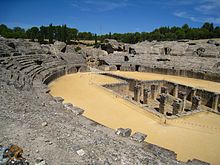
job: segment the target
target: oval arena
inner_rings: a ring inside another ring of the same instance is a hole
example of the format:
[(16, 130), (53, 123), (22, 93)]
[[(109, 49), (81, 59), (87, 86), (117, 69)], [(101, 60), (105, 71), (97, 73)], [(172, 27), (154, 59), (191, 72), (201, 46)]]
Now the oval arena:
[[(219, 140), (220, 132), (220, 89), (219, 58), (218, 53), (215, 57), (205, 56), (196, 56), (193, 52), (197, 50), (199, 44), (207, 44), (206, 41), (198, 41), (195, 45), (179, 42), (167, 42), (150, 45), (152, 43), (145, 43), (133, 45), (121, 45), (130, 49), (117, 49), (110, 53), (102, 48), (82, 47), (81, 52), (74, 52), (75, 45), (67, 45), (59, 43), (48, 45), (42, 45), (24, 40), (6, 39), (2, 37), (0, 50), (1, 76), (1, 121), (0, 136), (2, 144), (11, 143), (17, 143), (26, 150), (30, 151), (30, 160), (32, 161), (43, 152), (54, 165), (68, 159), (67, 163), (74, 162), (79, 164), (86, 163), (102, 164), (107, 160), (113, 164), (125, 163), (127, 159), (132, 164), (138, 163), (145, 164), (149, 163), (178, 164), (204, 164), (209, 163), (216, 164), (220, 163), (220, 144)], [(118, 136), (116, 132), (119, 128), (131, 129), (130, 135)], [(145, 134), (145, 138), (140, 142), (135, 141), (133, 137), (135, 133)], [(86, 156), (82, 159), (77, 152), (83, 150)], [(184, 52), (177, 52), (178, 47), (184, 47)], [(168, 53), (167, 48), (174, 50)]]

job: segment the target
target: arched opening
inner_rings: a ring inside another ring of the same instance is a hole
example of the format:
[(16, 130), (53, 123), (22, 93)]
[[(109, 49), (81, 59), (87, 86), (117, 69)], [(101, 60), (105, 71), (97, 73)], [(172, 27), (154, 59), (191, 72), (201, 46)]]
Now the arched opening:
[(140, 66), (141, 65), (135, 65), (135, 71), (137, 71), (138, 73)]
[(129, 60), (128, 56), (124, 56), (124, 60), (125, 62), (129, 61)]
[(171, 51), (171, 49), (167, 47), (164, 48), (164, 53), (165, 55), (169, 55)]
[(65, 53), (66, 49), (66, 45), (61, 51), (63, 53)]
[(120, 70), (121, 69), (121, 65), (116, 65), (117, 70)]
[(12, 43), (8, 43), (8, 46), (14, 49), (15, 49), (15, 44), (11, 42)]
[(38, 60), (33, 61), (38, 65), (41, 65), (43, 62), (44, 61)]
[(76, 66), (76, 71), (79, 72), (80, 72), (80, 70), (81, 66)]

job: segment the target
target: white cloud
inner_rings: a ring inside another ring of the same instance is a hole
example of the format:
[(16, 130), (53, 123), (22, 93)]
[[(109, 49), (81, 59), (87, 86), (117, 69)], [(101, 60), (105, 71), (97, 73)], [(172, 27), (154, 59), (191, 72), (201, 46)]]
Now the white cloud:
[(195, 10), (203, 14), (209, 15), (210, 14), (216, 15), (220, 16), (220, 1), (218, 0), (204, 0), (200, 2), (200, 4), (195, 7)]
[(76, 2), (72, 4), (72, 6), (81, 10), (82, 11), (96, 11), (101, 12), (113, 10), (120, 8), (123, 8), (128, 6), (129, 5), (128, 0), (120, 0), (122, 1), (114, 0), (81, 0), (80, 2), (74, 1)]
[(186, 9), (179, 10), (178, 12), (174, 12), (173, 14), (178, 17), (188, 19), (194, 22), (212, 22), (216, 24), (220, 24), (220, 0), (192, 0), (193, 4), (192, 2), (190, 9), (186, 7), (184, 8)]
[(193, 16), (189, 14), (186, 12), (175, 12), (174, 15), (178, 17), (188, 19), (194, 22), (199, 22), (203, 23), (206, 22), (210, 22), (218, 24), (220, 24), (220, 17), (216, 17), (200, 16)]

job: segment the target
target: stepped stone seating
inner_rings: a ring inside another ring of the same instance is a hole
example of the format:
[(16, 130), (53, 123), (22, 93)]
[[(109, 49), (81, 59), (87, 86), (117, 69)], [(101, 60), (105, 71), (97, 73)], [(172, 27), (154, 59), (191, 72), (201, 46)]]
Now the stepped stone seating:
[[(85, 61), (82, 56), (71, 53), (67, 54), (60, 52), (60, 54), (51, 54), (47, 52), (49, 51), (48, 46), (44, 45), (42, 50), (40, 50), (42, 46), (38, 43), (33, 43), (26, 40), (4, 39), (0, 38), (0, 64), (3, 70), (5, 70), (1, 72), (2, 77), (6, 78), (9, 84), (13, 85), (17, 88), (24, 88), (22, 87), (33, 85), (33, 81), (38, 80), (42, 81), (54, 74), (58, 73), (61, 69), (63, 73), (66, 74), (65, 68), (69, 68), (70, 66), (79, 65), (85, 65)], [(17, 53), (17, 55), (14, 54)]]
[[(217, 44), (210, 44), (205, 40), (198, 40), (193, 41), (189, 41), (183, 42), (171, 41), (157, 42), (155, 41), (151, 42), (145, 41), (134, 45), (130, 45), (136, 52), (136, 54), (130, 54), (127, 52), (115, 52), (106, 56), (103, 56), (100, 58), (111, 66), (119, 65), (140, 65), (149, 67), (153, 69), (156, 68), (172, 69), (177, 70), (186, 70), (198, 72), (204, 72), (204, 73), (208, 72), (212, 73), (219, 74), (219, 70), (216, 64), (218, 62), (220, 62), (220, 46)], [(126, 55), (129, 60), (123, 60)], [(132, 68), (133, 66), (129, 67)]]

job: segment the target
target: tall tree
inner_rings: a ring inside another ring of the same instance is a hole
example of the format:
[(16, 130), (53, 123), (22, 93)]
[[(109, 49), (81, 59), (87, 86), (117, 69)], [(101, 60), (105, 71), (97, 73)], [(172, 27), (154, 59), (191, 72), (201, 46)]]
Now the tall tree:
[(95, 46), (97, 46), (97, 35), (96, 33), (94, 39), (95, 37)]
[(50, 45), (51, 44), (53, 43), (53, 36), (54, 38), (53, 31), (53, 27), (51, 23), (49, 26), (48, 33), (49, 33), (48, 36)]
[(110, 31), (109, 34), (109, 39), (112, 39), (112, 35)]
[(13, 37), (16, 38), (25, 38), (26, 36), (25, 30), (19, 27), (15, 27), (14, 29), (13, 27)]
[(207, 22), (203, 24), (202, 29), (206, 29), (210, 32), (212, 32), (214, 29), (213, 23), (209, 23)]
[(190, 29), (188, 24), (184, 24), (182, 27), (182, 29), (186, 32)]
[(27, 30), (28, 35), (28, 39), (29, 37), (32, 41), (36, 41), (35, 40), (38, 36), (39, 31), (38, 27), (32, 27), (32, 28)]
[(67, 36), (67, 29), (66, 25), (63, 25), (61, 29), (61, 40), (62, 42), (66, 42)]

